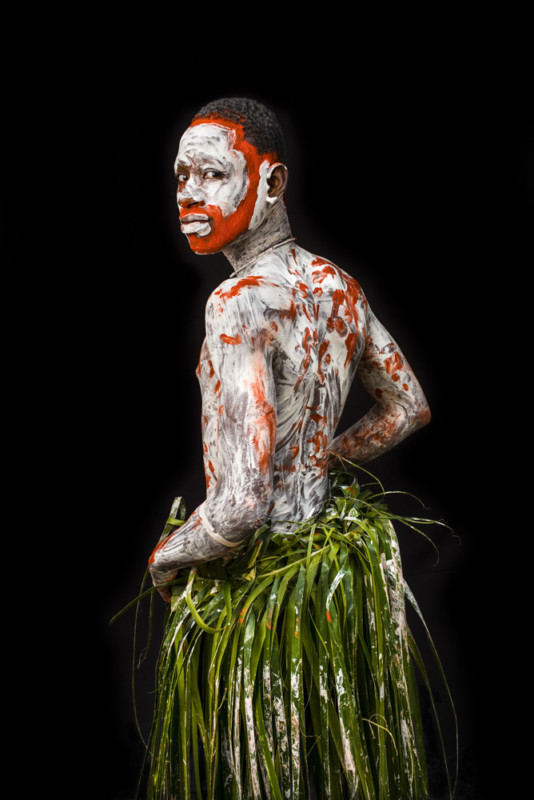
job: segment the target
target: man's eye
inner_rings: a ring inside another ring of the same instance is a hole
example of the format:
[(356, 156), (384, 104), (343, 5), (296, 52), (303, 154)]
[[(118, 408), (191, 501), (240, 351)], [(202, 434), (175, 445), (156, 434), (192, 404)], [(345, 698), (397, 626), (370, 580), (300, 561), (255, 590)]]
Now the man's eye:
[(183, 184), (187, 181), (188, 177), (188, 175), (184, 173), (177, 173), (176, 177), (178, 184)]
[(203, 176), (205, 179), (211, 180), (216, 179), (220, 179), (223, 177), (223, 173), (220, 171), (212, 169), (209, 169), (204, 171)]

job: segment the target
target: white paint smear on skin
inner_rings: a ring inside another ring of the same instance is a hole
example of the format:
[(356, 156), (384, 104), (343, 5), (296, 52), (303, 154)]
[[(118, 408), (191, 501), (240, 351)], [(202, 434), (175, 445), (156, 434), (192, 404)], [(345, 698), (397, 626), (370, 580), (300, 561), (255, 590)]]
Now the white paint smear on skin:
[(202, 222), (196, 221), (190, 223), (186, 222), (182, 222), (181, 227), (181, 232), (187, 235), (196, 234), (199, 236), (205, 236), (211, 231), (211, 226), (209, 222)]
[[(189, 169), (187, 184), (178, 193), (178, 199), (190, 197), (198, 202), (219, 207), (225, 218), (233, 213), (247, 194), (249, 183), (245, 156), (242, 152), (234, 149), (235, 136), (233, 130), (214, 124), (200, 124), (186, 130), (181, 139), (175, 165), (175, 171), (179, 172), (179, 163)], [(223, 173), (224, 179), (204, 180), (204, 172), (210, 169)]]
[(269, 189), (268, 178), (272, 170), (271, 164), (265, 159), (260, 166), (259, 172), (260, 178), (257, 191), (257, 197), (252, 217), (249, 226), (249, 230), (253, 230), (259, 226), (267, 216), (272, 206), (272, 201), (268, 195)]

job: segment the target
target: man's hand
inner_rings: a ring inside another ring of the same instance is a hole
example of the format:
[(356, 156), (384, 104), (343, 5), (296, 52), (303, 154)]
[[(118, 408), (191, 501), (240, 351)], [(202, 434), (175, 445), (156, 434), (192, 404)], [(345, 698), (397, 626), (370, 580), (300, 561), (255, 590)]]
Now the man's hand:
[(411, 433), (429, 422), (430, 412), (425, 396), (410, 366), (394, 340), (373, 314), (369, 311), (366, 344), (356, 373), (364, 387), (375, 401), (375, 405), (359, 420), (346, 431), (336, 437), (331, 443), (328, 464), (330, 468), (335, 466), (335, 454), (358, 464), (365, 463), (387, 451), (399, 443)]
[(171, 586), (162, 586), (158, 588), (161, 585), (173, 580), (176, 577), (178, 570), (174, 569), (167, 570), (163, 569), (159, 569), (153, 564), (149, 564), (149, 571), (151, 575), (153, 583), (161, 596), (166, 602), (170, 602), (172, 597)]

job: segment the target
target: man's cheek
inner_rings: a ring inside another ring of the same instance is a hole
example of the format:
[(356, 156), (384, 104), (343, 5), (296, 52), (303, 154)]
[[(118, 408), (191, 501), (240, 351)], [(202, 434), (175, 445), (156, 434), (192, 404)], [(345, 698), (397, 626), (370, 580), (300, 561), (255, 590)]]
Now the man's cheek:
[(230, 244), (239, 236), (247, 230), (249, 226), (251, 215), (250, 210), (246, 205), (242, 205), (233, 213), (226, 217), (222, 214), (221, 209), (211, 211), (211, 231), (204, 236), (189, 236), (189, 243), (192, 250), (197, 253), (203, 253), (207, 254), (219, 252)]
[(224, 217), (228, 217), (239, 209), (243, 202), (246, 202), (248, 190), (248, 179), (243, 175), (240, 182), (234, 181), (230, 184), (224, 184), (212, 189), (209, 204), (219, 207)]
[(219, 192), (213, 195), (210, 205), (214, 206), (220, 210), (222, 217), (227, 218), (231, 216), (236, 210), (237, 206), (233, 201)]

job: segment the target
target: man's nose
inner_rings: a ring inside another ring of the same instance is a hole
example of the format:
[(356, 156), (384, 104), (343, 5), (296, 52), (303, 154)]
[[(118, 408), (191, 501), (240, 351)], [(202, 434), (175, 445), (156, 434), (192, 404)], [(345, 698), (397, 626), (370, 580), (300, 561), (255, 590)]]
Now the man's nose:
[(185, 208), (189, 207), (193, 205), (199, 205), (202, 201), (199, 196), (194, 196), (190, 193), (181, 192), (177, 198), (178, 205)]
[(204, 200), (202, 191), (201, 191), (199, 186), (197, 185), (190, 179), (181, 191), (178, 192), (177, 198), (178, 206), (186, 208), (195, 205), (201, 204)]

